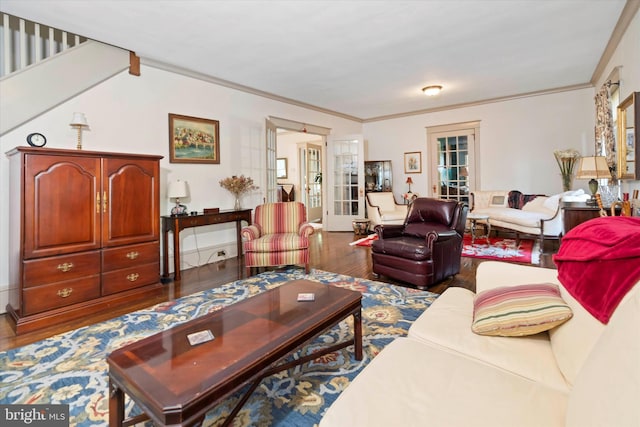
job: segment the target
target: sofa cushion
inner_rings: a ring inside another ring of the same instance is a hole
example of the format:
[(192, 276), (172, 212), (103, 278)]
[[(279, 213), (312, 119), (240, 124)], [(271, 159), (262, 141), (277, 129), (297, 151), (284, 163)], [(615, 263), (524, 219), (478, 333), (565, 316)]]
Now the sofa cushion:
[(584, 190), (578, 189), (579, 190), (568, 191), (550, 196), (546, 199), (544, 204), (545, 208), (549, 209), (554, 211), (558, 209), (558, 206), (561, 199), (566, 196), (572, 197), (579, 196), (584, 194)]
[(287, 251), (292, 250), (307, 249), (309, 246), (309, 240), (306, 236), (295, 233), (281, 233), (277, 234), (267, 234), (257, 239), (245, 241), (244, 246), (245, 251), (260, 252)]
[(489, 207), (507, 207), (508, 203), (508, 196), (507, 196), (503, 194), (495, 194), (493, 195), (492, 195), (489, 201)]
[(548, 198), (547, 196), (539, 196), (525, 204), (521, 209), (524, 211), (530, 211), (539, 212), (539, 211), (547, 209), (543, 206)]
[(561, 286), (557, 276), (558, 270), (517, 264), (493, 261), (485, 261), (479, 265), (476, 274), (476, 288), (478, 292), (500, 286), (547, 282), (558, 284), (561, 297), (572, 310), (573, 317), (561, 325), (549, 330), (551, 348), (559, 368), (568, 384), (572, 385), (587, 356), (605, 327), (590, 314)]
[(469, 290), (457, 287), (451, 287), (435, 300), (429, 308), (415, 320), (408, 332), (408, 337), (428, 343), (435, 347), (444, 347), (521, 376), (562, 391), (568, 391), (568, 386), (558, 367), (546, 332), (521, 338), (484, 336), (473, 333), (471, 327), (473, 320), (473, 302), (475, 294)]
[(400, 210), (398, 211), (381, 211), (381, 219), (384, 221), (403, 221), (406, 215), (405, 211)]
[(476, 334), (495, 336), (520, 336), (531, 335), (546, 331), (566, 321), (571, 318), (572, 312), (562, 299), (557, 285), (548, 283), (501, 287), (484, 291), (476, 295), (474, 302), (474, 320), (471, 328)]
[(567, 394), (460, 354), (441, 349), (409, 338), (398, 338), (382, 350), (364, 369), (340, 395), (327, 411), (320, 423), (320, 427), (357, 426), (378, 427), (399, 426), (408, 427), (437, 426), (538, 427), (564, 426)]
[(612, 316), (609, 323), (598, 340), (579, 373), (570, 396), (567, 411), (567, 427), (604, 426), (640, 426), (640, 363), (640, 281), (618, 307)]
[(392, 192), (383, 192), (375, 193), (377, 192), (367, 193), (368, 200), (372, 206), (377, 206), (381, 212), (388, 212), (396, 210), (396, 203)]
[(380, 253), (405, 259), (415, 261), (423, 261), (431, 258), (431, 252), (425, 239), (416, 237), (405, 236), (401, 237), (397, 237), (381, 239), (372, 242), (372, 251), (376, 253)]

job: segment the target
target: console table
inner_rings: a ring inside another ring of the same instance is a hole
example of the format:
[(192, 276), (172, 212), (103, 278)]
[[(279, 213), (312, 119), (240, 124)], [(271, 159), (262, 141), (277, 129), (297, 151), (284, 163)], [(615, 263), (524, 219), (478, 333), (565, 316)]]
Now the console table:
[(168, 256), (168, 234), (171, 230), (173, 237), (174, 275), (174, 280), (180, 280), (181, 276), (180, 271), (180, 242), (179, 235), (180, 231), (186, 228), (196, 227), (223, 223), (236, 222), (237, 238), (237, 251), (238, 257), (242, 257), (242, 244), (241, 235), (242, 221), (246, 221), (249, 225), (251, 222), (251, 209), (242, 209), (240, 210), (222, 210), (217, 213), (211, 214), (184, 215), (170, 216), (162, 216), (163, 268), (163, 272), (162, 276), (165, 281), (169, 279)]

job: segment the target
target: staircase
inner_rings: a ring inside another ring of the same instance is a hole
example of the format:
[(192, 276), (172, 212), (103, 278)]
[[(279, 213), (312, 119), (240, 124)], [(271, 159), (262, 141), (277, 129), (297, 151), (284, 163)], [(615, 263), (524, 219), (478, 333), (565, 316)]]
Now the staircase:
[(40, 24), (28, 21), (0, 12), (1, 21), (0, 30), (0, 136), (44, 113), (129, 67), (129, 52), (125, 50), (88, 39)]

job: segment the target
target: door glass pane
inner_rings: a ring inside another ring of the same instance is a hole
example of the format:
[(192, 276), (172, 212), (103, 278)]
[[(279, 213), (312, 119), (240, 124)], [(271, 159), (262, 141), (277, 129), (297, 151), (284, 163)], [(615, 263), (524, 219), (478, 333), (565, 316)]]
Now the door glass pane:
[(443, 137), (437, 139), (438, 153), (438, 162), (437, 167), (439, 179), (439, 194), (441, 198), (456, 200), (468, 203), (469, 197), (468, 195), (469, 191), (468, 181), (469, 173), (468, 155), (469, 145), (468, 139), (466, 135)]
[(335, 215), (357, 215), (359, 210), (358, 191), (359, 184), (358, 179), (358, 140), (350, 141), (336, 141), (334, 144), (334, 187)]
[(308, 162), (307, 180), (308, 194), (308, 205), (312, 208), (320, 207), (322, 205), (321, 192), (321, 153), (319, 149), (311, 148), (307, 148)]

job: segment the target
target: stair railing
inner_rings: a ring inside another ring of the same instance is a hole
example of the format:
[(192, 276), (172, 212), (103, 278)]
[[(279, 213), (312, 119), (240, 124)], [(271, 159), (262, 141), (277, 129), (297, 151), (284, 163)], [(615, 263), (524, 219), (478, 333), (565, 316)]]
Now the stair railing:
[(0, 24), (0, 79), (63, 52), (68, 49), (79, 45), (87, 40), (86, 38), (51, 27), (43, 25), (0, 12), (1, 17)]

